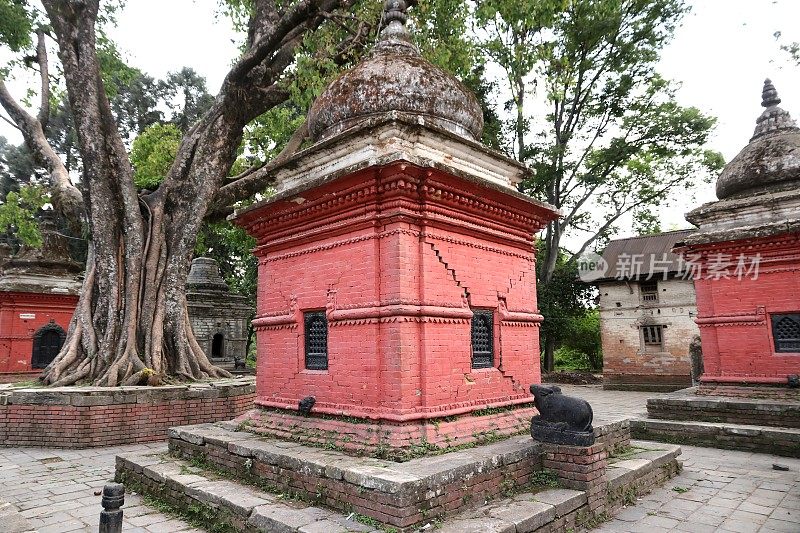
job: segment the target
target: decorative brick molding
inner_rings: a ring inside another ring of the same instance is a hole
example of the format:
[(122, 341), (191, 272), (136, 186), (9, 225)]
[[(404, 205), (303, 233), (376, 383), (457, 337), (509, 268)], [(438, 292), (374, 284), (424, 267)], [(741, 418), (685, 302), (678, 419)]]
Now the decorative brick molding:
[(73, 448), (84, 448), (166, 440), (168, 427), (181, 424), (209, 422), (231, 419), (252, 408), (255, 392), (254, 378), (242, 378), (215, 382), (158, 387), (72, 387), (29, 389), (0, 388), (0, 446), (23, 446)]

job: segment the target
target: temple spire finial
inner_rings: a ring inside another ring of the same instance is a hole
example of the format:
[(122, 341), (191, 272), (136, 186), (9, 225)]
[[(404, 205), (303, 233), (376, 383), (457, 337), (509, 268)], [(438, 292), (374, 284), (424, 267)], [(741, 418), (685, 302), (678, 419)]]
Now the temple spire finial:
[(756, 127), (750, 142), (760, 137), (780, 131), (798, 131), (797, 125), (788, 112), (778, 106), (781, 102), (776, 89), (771, 80), (767, 78), (764, 83), (762, 91), (762, 105), (765, 109), (756, 121)]
[(761, 105), (766, 108), (776, 106), (781, 103), (781, 99), (779, 97), (776, 89), (773, 84), (769, 78), (766, 78), (764, 84), (762, 91), (762, 101)]
[(419, 55), (419, 51), (413, 43), (412, 37), (406, 25), (408, 17), (407, 12), (408, 7), (416, 4), (415, 0), (386, 0), (384, 4), (384, 11), (382, 16), (378, 40), (372, 52), (379, 54), (386, 53), (395, 53), (415, 55)]

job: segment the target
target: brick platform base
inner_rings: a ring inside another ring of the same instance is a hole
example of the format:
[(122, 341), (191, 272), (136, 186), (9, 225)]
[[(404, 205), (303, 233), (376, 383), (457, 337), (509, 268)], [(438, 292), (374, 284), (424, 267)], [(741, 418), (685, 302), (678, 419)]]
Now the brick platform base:
[(119, 387), (115, 388), (79, 387), (16, 389), (8, 387), (0, 389), (0, 446), (23, 446), (73, 448), (84, 448), (166, 440), (168, 427), (182, 424), (210, 422), (231, 419), (252, 408), (255, 392), (254, 378), (241, 378), (208, 383), (155, 387)]
[[(678, 446), (631, 443), (628, 425), (627, 421), (597, 425), (595, 445), (587, 448), (541, 444), (527, 436), (513, 437), (495, 443), (399, 463), (379, 459), (351, 456), (338, 451), (260, 437), (229, 422), (170, 428), (170, 457), (162, 452), (127, 455), (117, 457), (117, 479), (142, 492), (154, 495), (182, 508), (212, 504), (212, 522), (226, 525), (232, 531), (254, 531), (253, 525), (268, 515), (271, 527), (265, 531), (344, 531), (340, 528), (301, 527), (302, 521), (319, 520), (326, 507), (347, 514), (353, 512), (376, 520), (394, 531), (415, 531), (426, 524), (439, 523), (443, 531), (524, 531), (565, 532), (601, 521), (680, 470)], [(447, 522), (450, 516), (460, 512), (482, 517), (492, 510), (490, 522), (502, 522), (503, 529), (484, 528), (472, 515)], [(317, 508), (278, 509), (271, 494), (278, 494)], [(547, 478), (557, 477), (561, 488), (542, 491), (536, 480), (543, 475)], [(616, 459), (612, 450), (624, 452), (625, 461)], [(215, 481), (202, 477), (209, 471)], [(493, 499), (498, 505), (485, 507)], [(511, 496), (513, 501), (498, 499)]]
[(467, 444), (491, 442), (500, 437), (515, 435), (529, 431), (531, 417), (539, 413), (532, 407), (525, 405), (520, 407), (497, 410), (478, 411), (461, 415), (429, 420), (420, 420), (394, 424), (354, 418), (312, 414), (306, 417), (299, 415), (294, 411), (259, 408), (251, 410), (234, 421), (247, 430), (262, 435), (329, 447), (357, 453), (401, 460), (430, 448), (449, 448)]
[(750, 386), (746, 385), (714, 383), (701, 383), (697, 389), (696, 394), (702, 396), (717, 396), (741, 398), (781, 400), (800, 402), (800, 388), (790, 388), (785, 385), (776, 386), (766, 385), (756, 385)]
[(768, 399), (755, 399), (740, 397), (724, 397), (693, 394), (693, 388), (689, 390), (660, 398), (650, 398), (647, 402), (648, 417), (653, 419), (697, 421), (793, 428), (800, 428), (800, 401), (791, 402)]

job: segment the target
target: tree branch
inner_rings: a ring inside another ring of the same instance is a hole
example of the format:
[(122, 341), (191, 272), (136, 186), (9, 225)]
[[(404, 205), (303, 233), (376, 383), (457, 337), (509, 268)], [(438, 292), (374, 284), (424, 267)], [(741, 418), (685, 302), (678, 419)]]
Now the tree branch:
[(283, 149), (276, 157), (267, 163), (247, 170), (237, 176), (229, 183), (219, 189), (214, 201), (214, 211), (227, 208), (234, 203), (247, 198), (265, 189), (274, 183), (273, 171), (297, 152), (309, 135), (307, 120), (296, 130)]
[(36, 31), (37, 37), (37, 51), (36, 56), (40, 74), (41, 83), (40, 106), (39, 112), (37, 117), (43, 130), (46, 128), (50, 115), (50, 93), (49, 70), (45, 38), (45, 33), (41, 28)]
[(45, 137), (41, 122), (21, 107), (8, 91), (4, 81), (0, 80), (0, 103), (9, 115), (15, 126), (20, 130), (27, 145), (33, 154), (38, 164), (48, 170), (52, 191), (52, 198), (53, 204), (75, 227), (79, 226), (83, 219), (85, 211), (84, 203), (81, 192), (72, 184), (65, 166)]

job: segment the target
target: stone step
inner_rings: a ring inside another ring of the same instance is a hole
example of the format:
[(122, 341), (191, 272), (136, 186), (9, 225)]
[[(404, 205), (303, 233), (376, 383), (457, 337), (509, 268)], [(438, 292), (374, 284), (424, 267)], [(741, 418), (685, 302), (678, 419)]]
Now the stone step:
[(784, 400), (757, 399), (711, 396), (697, 396), (693, 388), (666, 396), (647, 400), (648, 417), (654, 419), (703, 421), (707, 422), (793, 428), (800, 428), (800, 402)]
[[(436, 533), (527, 533), (537, 531), (571, 531), (581, 524), (581, 516), (590, 517), (587, 492), (558, 488), (532, 493), (522, 493), (463, 512), (447, 521), (437, 529)], [(630, 453), (621, 459), (610, 459), (606, 475), (608, 501), (605, 507), (611, 516), (628, 503), (623, 496), (633, 494), (637, 497), (648, 492), (673, 474), (665, 471), (668, 465), (675, 466), (675, 461), (681, 452), (680, 447), (647, 442), (631, 441)]]
[(374, 528), (327, 509), (316, 507), (225, 478), (185, 461), (169, 456), (165, 445), (162, 449), (151, 450), (146, 453), (126, 453), (117, 456), (117, 479), (126, 484), (126, 490), (138, 491), (182, 509), (190, 509), (196, 515), (204, 517), (212, 522), (207, 529), (227, 527), (236, 531), (254, 531), (274, 533), (313, 533), (380, 532)]
[(637, 418), (630, 420), (631, 433), (634, 438), (655, 441), (703, 446), (717, 448), (730, 449), (792, 457), (800, 457), (800, 429), (713, 422), (656, 419), (652, 418)]

